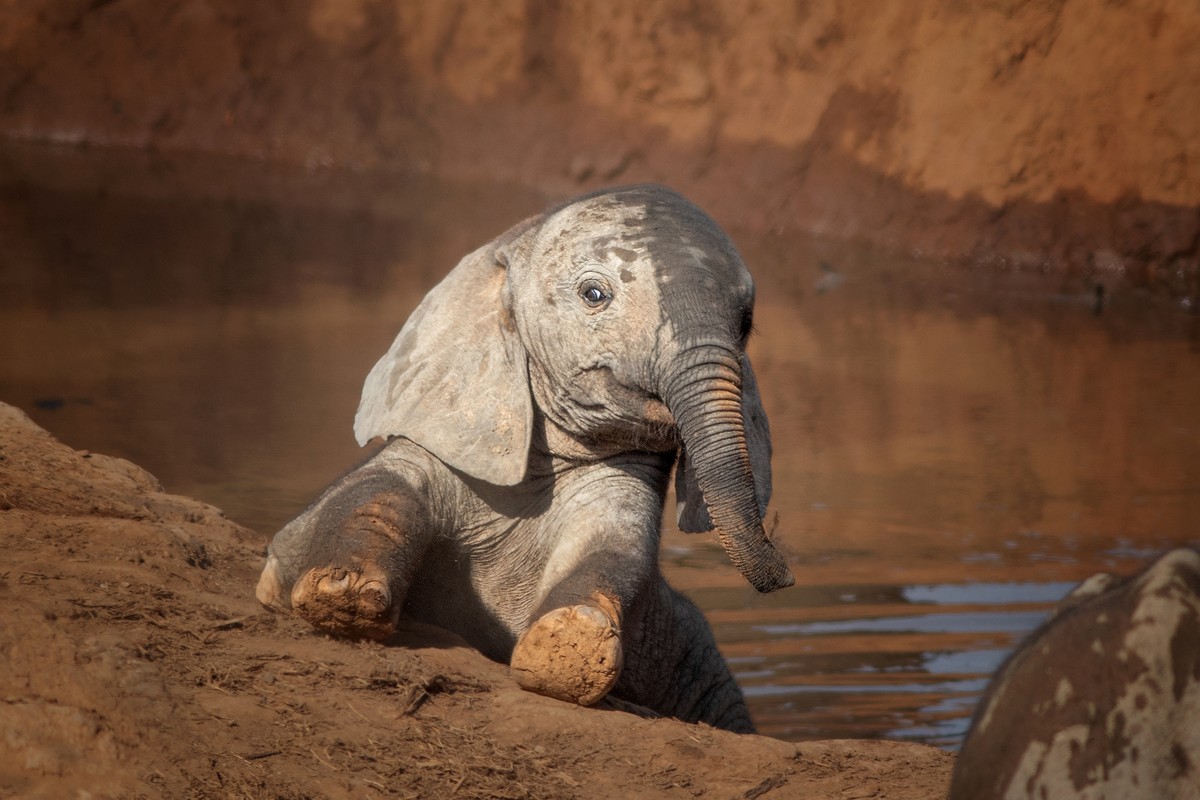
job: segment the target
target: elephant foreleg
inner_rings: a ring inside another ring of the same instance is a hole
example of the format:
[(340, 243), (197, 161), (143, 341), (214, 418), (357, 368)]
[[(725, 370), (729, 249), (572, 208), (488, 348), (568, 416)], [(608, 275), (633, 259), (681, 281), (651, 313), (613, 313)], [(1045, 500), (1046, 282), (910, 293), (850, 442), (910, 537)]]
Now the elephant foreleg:
[(406, 592), (429, 541), (431, 526), (424, 496), (396, 474), (370, 464), (333, 485), (316, 504), (278, 533), (268, 549), (268, 559), (257, 588), (258, 599), (269, 607), (292, 610), (315, 627), (336, 635), (384, 639), (394, 632)]

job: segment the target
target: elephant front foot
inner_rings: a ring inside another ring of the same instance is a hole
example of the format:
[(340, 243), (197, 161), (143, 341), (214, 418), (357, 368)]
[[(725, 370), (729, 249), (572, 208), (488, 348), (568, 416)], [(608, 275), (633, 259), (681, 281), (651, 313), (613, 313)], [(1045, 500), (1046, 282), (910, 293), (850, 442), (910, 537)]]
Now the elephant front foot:
[(382, 569), (370, 564), (358, 564), (350, 567), (330, 566), (314, 568), (302, 575), (292, 589), (290, 598), (293, 611), (318, 629), (337, 636), (383, 640), (395, 632), (399, 614), (398, 604), (393, 604), (387, 578)]
[(586, 706), (592, 705), (603, 699), (617, 681), (622, 663), (622, 648), (615, 615), (603, 609), (604, 603), (596, 605), (575, 605), (555, 609), (540, 617), (518, 641), (512, 655), (511, 666), (513, 674), (519, 685), (526, 690)]

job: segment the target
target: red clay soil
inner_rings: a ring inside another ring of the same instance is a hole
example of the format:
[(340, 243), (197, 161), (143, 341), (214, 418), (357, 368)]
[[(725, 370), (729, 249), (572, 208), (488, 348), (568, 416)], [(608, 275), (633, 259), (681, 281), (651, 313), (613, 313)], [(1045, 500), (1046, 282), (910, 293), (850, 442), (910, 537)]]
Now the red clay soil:
[(938, 798), (944, 795), (954, 757), (931, 747), (886, 741), (787, 742), (642, 716), (612, 707), (585, 709), (521, 691), (503, 666), (490, 662), (445, 631), (413, 625), (389, 645), (345, 642), (320, 635), (296, 619), (263, 610), (252, 597), (266, 538), (227, 520), (215, 507), (164, 492), (154, 477), (125, 460), (69, 449), (14, 408), (0, 403), (0, 610), (0, 797), (198, 798), (425, 797), (502, 798)]
[(1022, 0), (880, 4), (872, 0), (816, 0), (804, 3), (668, 0), (563, 3), (539, 0), (319, 0), (247, 4), (238, 0), (9, 0), (0, 11), (0, 137), (83, 144), (198, 150), (372, 170), (503, 181), (561, 196), (602, 184), (654, 179), (675, 186), (712, 211), (724, 225), (760, 233), (812, 231), (1003, 268), (1059, 271), (1093, 282), (1147, 286), (1184, 298), (1200, 296), (1200, 47), (1200, 4), (1163, 0)]

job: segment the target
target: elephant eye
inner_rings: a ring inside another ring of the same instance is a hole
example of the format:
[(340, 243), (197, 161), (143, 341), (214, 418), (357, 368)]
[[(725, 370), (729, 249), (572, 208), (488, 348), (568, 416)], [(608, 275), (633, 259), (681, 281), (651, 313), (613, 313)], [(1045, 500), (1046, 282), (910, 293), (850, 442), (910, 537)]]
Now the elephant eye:
[(579, 294), (586, 305), (592, 308), (600, 308), (606, 305), (611, 299), (611, 294), (600, 282), (593, 280), (588, 280), (580, 287)]

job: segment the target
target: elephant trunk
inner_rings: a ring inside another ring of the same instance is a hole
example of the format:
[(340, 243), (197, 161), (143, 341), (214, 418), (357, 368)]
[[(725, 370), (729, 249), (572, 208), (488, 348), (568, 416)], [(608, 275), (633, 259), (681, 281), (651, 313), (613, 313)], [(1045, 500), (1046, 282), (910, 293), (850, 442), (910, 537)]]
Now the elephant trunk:
[(721, 543), (734, 565), (757, 590), (765, 593), (792, 585), (794, 581), (785, 561), (766, 536), (759, 511), (742, 409), (741, 362), (736, 352), (719, 345), (707, 345), (690, 351), (682, 367), (665, 379), (662, 395), (677, 424), (690, 464)]

